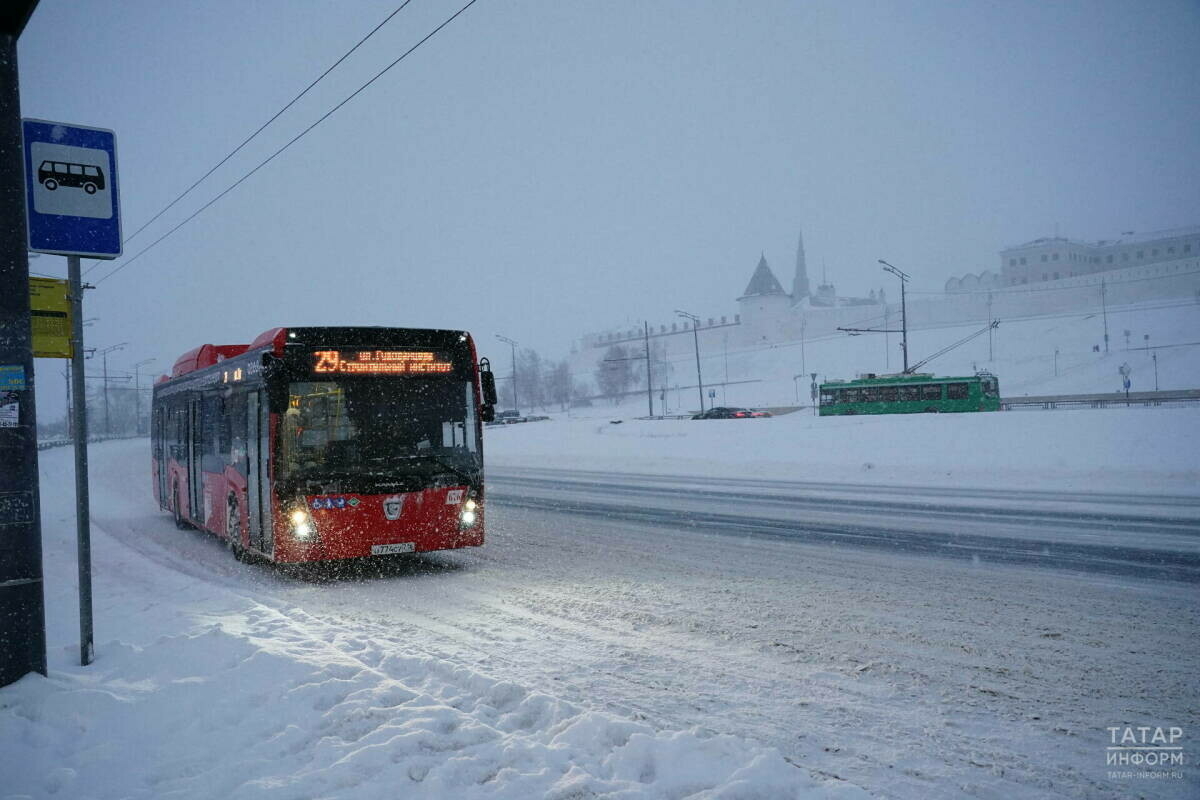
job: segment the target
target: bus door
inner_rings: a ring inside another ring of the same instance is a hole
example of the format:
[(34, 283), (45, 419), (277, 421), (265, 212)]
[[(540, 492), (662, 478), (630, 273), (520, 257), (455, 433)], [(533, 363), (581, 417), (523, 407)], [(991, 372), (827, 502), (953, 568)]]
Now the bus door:
[(270, 553), (273, 545), (273, 530), (271, 522), (271, 498), (268, 468), (270, 449), (269, 409), (265, 391), (260, 390), (247, 395), (247, 494), (249, 506), (249, 536), (251, 546), (265, 553)]
[(167, 509), (170, 504), (168, 492), (168, 473), (166, 439), (166, 411), (164, 407), (160, 406), (154, 410), (153, 427), (153, 452), (156, 463), (156, 476), (160, 506)]
[(188, 403), (187, 417), (188, 423), (187, 454), (188, 492), (190, 517), (204, 525), (208, 521), (204, 518), (202, 493), (203, 491), (202, 460), (203, 446), (202, 437), (201, 400), (192, 398)]

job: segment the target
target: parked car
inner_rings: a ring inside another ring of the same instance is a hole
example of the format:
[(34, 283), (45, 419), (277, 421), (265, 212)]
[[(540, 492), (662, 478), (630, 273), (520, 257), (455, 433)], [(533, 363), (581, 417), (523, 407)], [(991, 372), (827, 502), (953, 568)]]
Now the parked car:
[(692, 419), (696, 420), (705, 419), (724, 419), (755, 418), (770, 417), (771, 413), (764, 411), (751, 409), (728, 407), (715, 407), (693, 416)]

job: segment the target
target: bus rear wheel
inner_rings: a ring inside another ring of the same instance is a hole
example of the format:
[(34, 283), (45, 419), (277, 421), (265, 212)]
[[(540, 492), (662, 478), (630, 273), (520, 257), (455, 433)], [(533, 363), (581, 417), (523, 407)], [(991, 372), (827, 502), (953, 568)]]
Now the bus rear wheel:
[(226, 544), (236, 559), (240, 561), (245, 561), (245, 550), (241, 544), (241, 523), (240, 508), (234, 495), (230, 494), (227, 500), (226, 533), (227, 537)]
[(45, 187), (44, 188), (50, 191), (55, 191), (58, 187), (58, 182), (53, 179), (48, 179), (41, 184)]
[(173, 490), (173, 510), (174, 523), (177, 529), (185, 530), (190, 527), (183, 517), (181, 511), (179, 489), (178, 484), (175, 484)]

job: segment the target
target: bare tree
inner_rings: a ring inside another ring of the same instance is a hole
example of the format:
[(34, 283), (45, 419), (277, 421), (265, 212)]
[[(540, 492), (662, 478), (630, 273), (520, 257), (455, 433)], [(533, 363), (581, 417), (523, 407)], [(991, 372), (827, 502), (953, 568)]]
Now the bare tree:
[(545, 376), (545, 386), (548, 399), (559, 404), (561, 410), (567, 410), (571, 399), (572, 383), (568, 360), (564, 360), (557, 362), (553, 362)]
[(598, 362), (596, 372), (596, 380), (600, 394), (616, 403), (621, 394), (627, 390), (634, 382), (632, 362), (626, 348), (620, 345), (612, 345), (605, 353), (604, 357)]
[(517, 379), (521, 398), (529, 409), (535, 407), (544, 408), (546, 404), (546, 393), (543, 376), (543, 361), (537, 351), (530, 348), (524, 348), (518, 352), (517, 365)]

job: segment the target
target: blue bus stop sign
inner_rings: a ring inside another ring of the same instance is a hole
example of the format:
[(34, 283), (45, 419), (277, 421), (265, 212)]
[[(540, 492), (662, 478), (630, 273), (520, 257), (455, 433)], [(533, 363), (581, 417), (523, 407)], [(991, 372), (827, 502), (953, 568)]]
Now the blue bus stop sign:
[(30, 251), (111, 260), (122, 254), (115, 134), (108, 130), (29, 119), (23, 119), (23, 144), (26, 179), (26, 209)]

